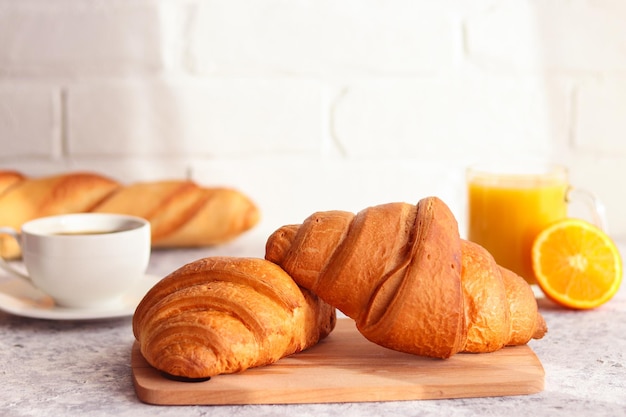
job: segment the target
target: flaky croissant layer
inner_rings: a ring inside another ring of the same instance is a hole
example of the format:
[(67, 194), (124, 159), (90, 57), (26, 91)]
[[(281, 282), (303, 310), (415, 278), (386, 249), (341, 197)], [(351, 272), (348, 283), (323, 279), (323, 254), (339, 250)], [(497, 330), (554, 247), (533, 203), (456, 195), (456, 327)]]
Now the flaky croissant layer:
[(369, 340), (391, 349), (427, 356), (446, 358), (460, 351), (485, 352), (496, 350), (506, 345), (527, 343), (531, 337), (540, 338), (546, 332), (545, 322), (539, 313), (533, 293), (520, 277), (498, 266), (489, 253), (481, 247), (460, 238), (456, 220), (446, 204), (435, 196), (419, 200), (417, 205), (393, 203), (370, 207), (356, 214), (340, 211), (319, 212), (312, 215), (301, 224), (281, 227), (270, 236), (266, 244), (266, 258), (282, 267), (300, 285), (308, 289), (355, 320), (359, 331)]
[(331, 332), (336, 322), (335, 309), (296, 284), (280, 267), (266, 260), (253, 258), (211, 257), (192, 262), (171, 273), (152, 288), (139, 304), (133, 317), (133, 332), (140, 345), (141, 352), (149, 364), (167, 374), (189, 378), (204, 378), (220, 374), (239, 372), (249, 368), (273, 363), (285, 356), (311, 347)]

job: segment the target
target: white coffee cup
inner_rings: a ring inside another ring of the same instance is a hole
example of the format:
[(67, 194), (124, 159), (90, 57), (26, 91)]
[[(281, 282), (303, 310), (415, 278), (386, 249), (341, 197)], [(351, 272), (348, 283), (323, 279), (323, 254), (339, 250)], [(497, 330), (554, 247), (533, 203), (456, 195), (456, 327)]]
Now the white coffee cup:
[(149, 262), (151, 247), (150, 223), (146, 220), (138, 217), (115, 214), (91, 213), (61, 215), (36, 219), (23, 224), (20, 233), (9, 227), (0, 227), (0, 234), (12, 235), (21, 245), (23, 262), (28, 274), (24, 274), (0, 257), (0, 266), (12, 275), (29, 281), (36, 287), (53, 298), (59, 306), (75, 308), (96, 308), (113, 306), (121, 302), (122, 296), (132, 288), (144, 275)]

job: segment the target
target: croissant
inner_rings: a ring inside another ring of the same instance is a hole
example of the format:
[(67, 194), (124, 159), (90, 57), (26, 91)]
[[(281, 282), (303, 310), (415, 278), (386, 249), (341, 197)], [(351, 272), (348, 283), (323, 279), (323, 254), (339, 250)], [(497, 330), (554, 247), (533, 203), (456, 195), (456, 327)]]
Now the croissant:
[[(27, 178), (13, 171), (0, 171), (0, 225), (19, 229), (23, 223), (32, 219), (49, 215), (86, 212), (105, 212), (134, 215), (148, 219), (151, 224), (153, 247), (184, 247), (217, 245), (228, 241), (253, 227), (259, 220), (259, 210), (249, 198), (237, 190), (225, 188), (204, 188), (191, 181), (180, 180), (147, 182), (124, 185), (99, 174), (77, 172), (41, 178)], [(20, 257), (20, 248), (14, 240), (6, 236), (0, 236), (0, 253), (6, 258)], [(2, 192), (2, 184), (7, 184)]]
[(150, 365), (170, 375), (187, 378), (205, 378), (220, 374), (239, 372), (249, 368), (273, 363), (283, 357), (311, 347), (331, 332), (336, 324), (336, 310), (305, 289), (299, 288), (287, 273), (275, 264), (260, 258), (211, 257), (197, 260), (178, 269), (156, 284), (144, 297), (138, 306), (133, 317), (133, 330), (142, 354)]
[(310, 216), (300, 225), (287, 225), (276, 230), (267, 240), (265, 258), (281, 266), (299, 284), (355, 320), (358, 330), (370, 341), (395, 350), (426, 356), (446, 358), (458, 352), (487, 352), (496, 350), (506, 345), (527, 343), (531, 337), (541, 338), (547, 330), (530, 287), (521, 278), (497, 265), (490, 254), (479, 245), (460, 239), (457, 221), (446, 204), (436, 197), (428, 197), (413, 205), (405, 203), (391, 203), (367, 208), (355, 214), (343, 211), (318, 212)]
[(491, 254), (483, 247), (470, 241), (462, 240), (462, 273), (461, 278), (464, 294), (465, 315), (468, 332), (465, 345), (462, 351), (475, 353), (495, 351), (505, 346), (526, 344), (530, 339), (543, 337), (547, 330), (545, 321), (539, 312), (535, 298), (531, 288), (521, 276), (497, 264)]

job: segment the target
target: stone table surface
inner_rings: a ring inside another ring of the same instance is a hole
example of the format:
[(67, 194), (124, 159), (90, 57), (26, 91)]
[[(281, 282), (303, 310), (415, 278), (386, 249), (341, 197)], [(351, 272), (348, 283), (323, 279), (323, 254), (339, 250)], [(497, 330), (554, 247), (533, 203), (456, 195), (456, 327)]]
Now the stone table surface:
[[(577, 416), (626, 416), (626, 286), (622, 286), (620, 292), (604, 306), (592, 311), (571, 311), (560, 308), (541, 297), (537, 300), (549, 327), (549, 333), (544, 339), (529, 342), (545, 368), (545, 389), (537, 394), (503, 397), (415, 401), (325, 404), (217, 406), (156, 406), (143, 403), (136, 397), (131, 376), (130, 354), (133, 340), (130, 317), (89, 321), (62, 321), (35, 319), (17, 316), (0, 311), (0, 415), (6, 417), (37, 416), (103, 416), (107, 415), (140, 417), (175, 416), (315, 416), (333, 415), (352, 416), (412, 416), (531, 415), (535, 417), (560, 415)], [(158, 276), (164, 276), (186, 263), (207, 256), (221, 255), (236, 256), (262, 256), (262, 242), (251, 236), (217, 248), (205, 249), (155, 251), (152, 256), (149, 272)], [(0, 281), (10, 279), (0, 274)]]

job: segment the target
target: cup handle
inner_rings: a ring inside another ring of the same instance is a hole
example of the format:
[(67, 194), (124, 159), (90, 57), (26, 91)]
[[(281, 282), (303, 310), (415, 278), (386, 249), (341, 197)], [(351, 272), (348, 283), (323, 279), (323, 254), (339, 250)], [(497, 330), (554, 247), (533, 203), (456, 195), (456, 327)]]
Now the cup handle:
[(599, 200), (595, 194), (587, 190), (569, 186), (566, 196), (566, 201), (569, 203), (575, 201), (583, 201), (589, 210), (591, 215), (592, 223), (602, 230), (608, 233), (608, 227), (605, 207), (603, 203)]
[[(32, 282), (29, 276), (16, 269), (0, 254), (0, 267), (13, 276), (19, 278), (23, 279), (29, 282)], [(20, 236), (18, 232), (13, 229), (9, 227), (0, 227), (0, 235), (4, 234), (13, 237), (20, 245)]]

